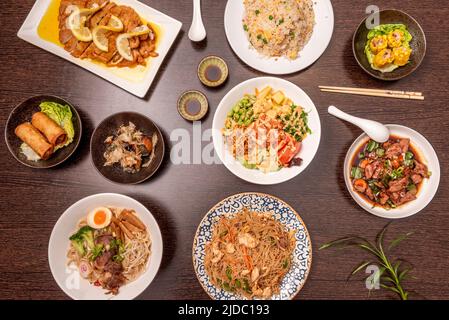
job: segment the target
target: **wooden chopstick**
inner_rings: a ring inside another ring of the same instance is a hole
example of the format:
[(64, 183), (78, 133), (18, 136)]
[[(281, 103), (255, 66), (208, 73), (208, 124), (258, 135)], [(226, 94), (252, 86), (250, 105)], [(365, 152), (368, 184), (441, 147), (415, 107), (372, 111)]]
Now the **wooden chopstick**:
[(320, 89), (336, 90), (347, 91), (370, 92), (377, 93), (398, 94), (405, 95), (410, 95), (423, 96), (422, 92), (404, 91), (392, 90), (372, 89), (359, 88), (349, 87), (345, 87), (325, 86), (319, 86)]
[(424, 100), (424, 96), (419, 92), (396, 91), (392, 90), (367, 89), (355, 88), (331, 87), (319, 86), (321, 91), (324, 92), (336, 93), (347, 94), (359, 95), (381, 97), (394, 98), (399, 99), (420, 100)]

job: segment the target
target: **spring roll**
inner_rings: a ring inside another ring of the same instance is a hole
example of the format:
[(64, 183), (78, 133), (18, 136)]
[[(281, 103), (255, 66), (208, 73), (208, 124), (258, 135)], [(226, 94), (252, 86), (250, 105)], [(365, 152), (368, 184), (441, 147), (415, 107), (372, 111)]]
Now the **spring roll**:
[(57, 146), (63, 144), (67, 141), (67, 135), (63, 128), (62, 128), (54, 121), (43, 112), (36, 112), (32, 117), (32, 122), (31, 120), (32, 125), (42, 132), (47, 139), (53, 146)]
[(30, 123), (26, 122), (17, 126), (15, 130), (15, 134), (24, 142), (29, 146), (39, 155), (41, 159), (46, 160), (52, 155), (53, 151), (53, 147), (37, 129)]

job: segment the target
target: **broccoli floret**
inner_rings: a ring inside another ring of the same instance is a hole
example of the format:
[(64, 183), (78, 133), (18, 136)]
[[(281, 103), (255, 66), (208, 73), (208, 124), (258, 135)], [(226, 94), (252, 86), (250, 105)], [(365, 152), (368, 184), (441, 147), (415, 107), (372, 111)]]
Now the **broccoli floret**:
[(77, 239), (71, 240), (72, 244), (79, 254), (80, 256), (84, 256), (86, 252), (85, 253), (84, 245), (82, 239), (81, 241)]
[(103, 244), (98, 244), (100, 245), (97, 245), (93, 248), (91, 257), (89, 258), (92, 260), (94, 260), (103, 253), (104, 249), (104, 248)]
[(72, 243), (79, 253), (83, 256), (85, 253), (84, 242), (86, 242), (87, 246), (91, 249), (95, 248), (94, 237), (94, 233), (92, 228), (88, 226), (84, 226), (79, 229), (77, 233), (73, 234), (69, 239), (73, 242)]

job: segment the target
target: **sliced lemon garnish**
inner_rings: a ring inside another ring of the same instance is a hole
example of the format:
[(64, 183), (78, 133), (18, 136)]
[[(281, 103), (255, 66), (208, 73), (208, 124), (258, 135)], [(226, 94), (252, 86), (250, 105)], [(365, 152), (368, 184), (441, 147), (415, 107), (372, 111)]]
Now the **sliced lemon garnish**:
[(107, 32), (110, 31), (115, 32), (119, 32), (123, 30), (123, 24), (119, 18), (113, 15), (112, 15), (107, 26), (99, 26), (95, 27), (92, 31), (92, 38), (95, 45), (101, 50), (105, 52), (108, 52), (108, 47), (109, 41), (106, 35)]
[(116, 42), (117, 50), (120, 55), (125, 59), (129, 61), (133, 61), (133, 57), (131, 49), (129, 43), (129, 38), (146, 34), (150, 32), (150, 30), (147, 25), (142, 25), (132, 30), (131, 32), (122, 34), (117, 37)]
[(111, 31), (118, 32), (122, 31), (124, 27), (122, 22), (117, 16), (111, 15), (110, 19), (107, 26)]
[(94, 43), (97, 48), (103, 51), (108, 52), (108, 39), (106, 36), (106, 32), (108, 32), (108, 30), (103, 27), (99, 26), (96, 26), (92, 31), (92, 38)]
[(71, 29), (72, 32), (76, 39), (83, 42), (88, 42), (92, 41), (92, 34), (88, 27), (82, 27), (78, 29)]
[(133, 61), (133, 58), (128, 38), (129, 38), (127, 34), (126, 33), (118, 36), (116, 40), (116, 44), (118, 53), (125, 59), (129, 61)]
[(87, 42), (92, 41), (92, 34), (90, 30), (84, 25), (89, 17), (96, 12), (102, 8), (98, 5), (92, 8), (83, 8), (81, 9), (75, 6), (70, 6), (71, 13), (67, 19), (67, 26), (72, 32), (75, 37), (80, 41)]

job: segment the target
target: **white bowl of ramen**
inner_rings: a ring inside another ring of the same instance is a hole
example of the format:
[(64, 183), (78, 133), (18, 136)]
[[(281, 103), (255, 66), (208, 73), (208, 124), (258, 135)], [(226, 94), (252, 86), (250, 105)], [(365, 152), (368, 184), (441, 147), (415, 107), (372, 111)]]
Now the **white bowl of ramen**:
[[(149, 210), (143, 205), (137, 201), (127, 196), (111, 193), (104, 193), (89, 196), (78, 201), (69, 207), (60, 217), (55, 225), (51, 234), (48, 249), (48, 255), (50, 268), (53, 276), (58, 285), (67, 295), (76, 300), (107, 300), (111, 299), (128, 300), (133, 299), (140, 294), (151, 284), (157, 273), (162, 259), (163, 247), (161, 232), (155, 219)], [(149, 235), (151, 243), (149, 247), (150, 251), (150, 255), (146, 260), (146, 264), (134, 280), (126, 283), (120, 287), (117, 295), (107, 294), (107, 290), (90, 283), (90, 281), (82, 277), (76, 264), (72, 263), (68, 264), (69, 260), (67, 256), (70, 245), (69, 237), (78, 231), (78, 222), (86, 217), (93, 210), (99, 207), (119, 208), (133, 210), (142, 223), (144, 224)]]
[(351, 169), (358, 166), (356, 164), (359, 159), (359, 154), (370, 139), (366, 134), (362, 134), (357, 138), (349, 149), (346, 156), (344, 164), (344, 176), (346, 185), (349, 192), (359, 206), (368, 212), (379, 217), (390, 219), (397, 219), (411, 216), (423, 210), (431, 201), (437, 192), (440, 180), (440, 167), (437, 155), (431, 144), (426, 138), (416, 131), (410, 128), (404, 126), (393, 124), (386, 125), (389, 129), (391, 134), (390, 138), (401, 139), (410, 139), (410, 150), (414, 154), (414, 158), (426, 166), (430, 176), (421, 180), (417, 189), (416, 198), (410, 201), (392, 208), (386, 209), (368, 198), (367, 196), (356, 191), (353, 184), (354, 179), (351, 175)]

